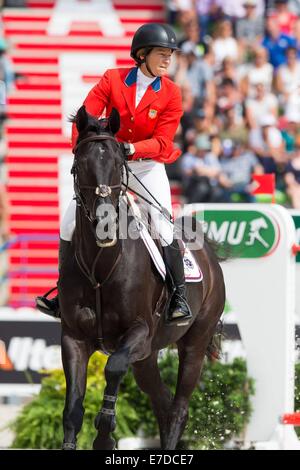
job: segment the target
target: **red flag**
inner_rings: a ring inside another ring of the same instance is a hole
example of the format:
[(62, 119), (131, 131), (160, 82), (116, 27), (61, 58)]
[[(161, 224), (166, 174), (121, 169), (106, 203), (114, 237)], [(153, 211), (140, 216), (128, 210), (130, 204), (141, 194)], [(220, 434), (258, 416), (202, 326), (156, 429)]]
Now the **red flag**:
[(252, 188), (251, 193), (252, 195), (263, 194), (269, 194), (274, 196), (275, 192), (275, 174), (273, 173), (271, 174), (253, 174), (252, 177)]

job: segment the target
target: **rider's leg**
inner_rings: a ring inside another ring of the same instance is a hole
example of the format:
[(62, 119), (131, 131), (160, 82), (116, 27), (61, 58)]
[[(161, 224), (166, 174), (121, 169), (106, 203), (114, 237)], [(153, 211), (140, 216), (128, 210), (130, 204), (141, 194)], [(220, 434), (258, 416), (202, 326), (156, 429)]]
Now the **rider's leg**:
[[(189, 320), (192, 316), (191, 312), (186, 299), (184, 270), (182, 257), (177, 240), (174, 240), (173, 225), (155, 208), (151, 207), (151, 219), (156, 232), (160, 234), (164, 256), (167, 267), (170, 287), (174, 292), (171, 300), (167, 318), (168, 322), (174, 322), (178, 323), (179, 320)], [(168, 178), (163, 164), (152, 161), (150, 162), (138, 162), (130, 166), (136, 175), (160, 203), (170, 214), (172, 213), (171, 196)], [(151, 197), (131, 175), (129, 182), (130, 187), (140, 193), (148, 199), (151, 200)], [(141, 202), (145, 208), (143, 201)], [(155, 201), (152, 202), (156, 205)]]
[[(60, 233), (59, 256), (59, 274), (66, 259), (69, 257), (71, 249), (71, 241), (75, 226), (76, 202), (75, 200), (72, 200), (68, 207), (66, 212), (63, 218)], [(59, 318), (60, 316), (58, 296), (48, 300), (47, 295), (43, 296), (36, 297), (36, 307), (42, 312), (54, 317)]]
[(188, 320), (193, 317), (186, 298), (186, 290), (185, 277), (182, 256), (179, 245), (178, 240), (174, 239), (171, 244), (163, 246), (164, 259), (167, 267), (168, 275), (170, 278), (169, 282), (174, 290), (174, 293), (171, 299), (167, 316), (167, 321), (171, 323), (181, 320)]

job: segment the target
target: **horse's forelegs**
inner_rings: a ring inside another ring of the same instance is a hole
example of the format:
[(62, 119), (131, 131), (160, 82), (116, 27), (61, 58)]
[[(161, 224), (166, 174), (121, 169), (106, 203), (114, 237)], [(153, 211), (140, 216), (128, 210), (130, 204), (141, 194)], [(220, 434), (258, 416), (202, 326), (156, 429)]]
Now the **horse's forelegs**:
[(83, 420), (84, 410), (82, 403), (85, 396), (87, 368), (90, 352), (85, 342), (77, 340), (63, 333), (62, 338), (62, 358), (66, 382), (66, 396), (63, 417), (64, 439), (62, 447), (63, 450), (76, 450), (76, 437), (81, 428)]
[(154, 352), (151, 356), (142, 361), (133, 364), (133, 372), (138, 386), (143, 392), (149, 395), (154, 413), (158, 422), (160, 434), (161, 444), (162, 448), (165, 447), (168, 434), (168, 417), (172, 402), (172, 395), (168, 387), (163, 382), (161, 378), (157, 362), (157, 352)]
[(122, 349), (111, 355), (107, 362), (105, 369), (105, 376), (107, 385), (104, 392), (102, 407), (95, 420), (95, 426), (98, 431), (97, 437), (94, 441), (93, 446), (94, 449), (105, 450), (112, 450), (115, 446), (115, 441), (109, 434), (115, 430), (116, 420), (115, 407), (119, 386), (123, 377), (127, 372), (129, 364), (129, 348), (125, 349)]
[(129, 364), (133, 362), (138, 350), (143, 347), (148, 331), (147, 326), (143, 324), (135, 324), (126, 334), (122, 339), (119, 349), (109, 357), (105, 368), (106, 388), (105, 387), (102, 407), (95, 420), (95, 426), (98, 431), (97, 436), (93, 444), (93, 449), (110, 450), (115, 448), (115, 440), (109, 435), (115, 430), (116, 420), (115, 404), (117, 399), (118, 390), (122, 379), (128, 370)]

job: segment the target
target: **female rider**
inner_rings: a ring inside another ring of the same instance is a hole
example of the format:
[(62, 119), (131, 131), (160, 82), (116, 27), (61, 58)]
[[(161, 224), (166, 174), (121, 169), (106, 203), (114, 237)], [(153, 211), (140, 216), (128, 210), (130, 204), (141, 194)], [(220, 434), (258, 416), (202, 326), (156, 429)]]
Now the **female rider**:
[[(129, 187), (149, 199), (150, 192), (171, 215), (172, 209), (170, 187), (164, 164), (174, 162), (179, 156), (181, 152), (173, 147), (173, 139), (182, 115), (182, 101), (179, 87), (166, 77), (173, 51), (177, 49), (175, 32), (166, 24), (148, 23), (142, 26), (137, 30), (133, 38), (131, 48), (131, 57), (136, 61), (136, 67), (111, 69), (106, 71), (101, 79), (88, 94), (84, 102), (87, 112), (99, 118), (105, 109), (108, 117), (113, 107), (117, 109), (120, 115), (121, 125), (116, 137), (122, 144), (122, 149), (130, 167), (141, 182), (148, 189), (149, 194), (129, 172)], [(162, 217), (160, 211), (151, 209), (152, 222), (160, 235), (162, 243), (164, 257), (173, 288), (173, 294), (170, 302), (167, 320), (171, 323), (190, 319), (192, 315), (186, 300), (183, 262), (178, 242), (173, 236), (173, 226), (167, 218)], [(72, 200), (63, 219), (60, 234), (60, 266), (68, 256), (75, 222), (76, 201)], [(37, 297), (37, 307), (45, 313), (59, 317), (59, 308), (57, 296), (51, 300), (46, 297)], [(72, 136), (72, 146), (76, 147), (77, 131), (74, 125)]]

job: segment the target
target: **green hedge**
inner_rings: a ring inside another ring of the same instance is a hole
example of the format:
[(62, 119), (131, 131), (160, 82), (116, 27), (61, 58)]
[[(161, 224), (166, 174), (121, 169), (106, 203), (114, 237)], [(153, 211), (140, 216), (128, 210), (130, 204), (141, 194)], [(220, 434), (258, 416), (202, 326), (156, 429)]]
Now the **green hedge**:
[[(297, 363), (295, 367), (295, 411), (300, 412), (300, 363)], [(296, 432), (299, 438), (300, 438), (300, 427), (295, 427)]]
[[(254, 393), (252, 380), (248, 378), (245, 361), (241, 359), (235, 359), (232, 364), (224, 364), (217, 362), (206, 362), (199, 385), (194, 392), (190, 404), (190, 419), (182, 441), (183, 447), (193, 449), (213, 449), (222, 448), (225, 442), (238, 435), (243, 431), (251, 413), (250, 395)], [(19, 448), (55, 449), (60, 448), (63, 439), (62, 424), (62, 413), (64, 404), (65, 388), (65, 379), (62, 371), (55, 370), (43, 378), (40, 393), (28, 404), (24, 408), (12, 426), (16, 436), (12, 447)], [(124, 379), (121, 385), (117, 406), (117, 427), (114, 435), (117, 440), (123, 437), (134, 436), (139, 432), (146, 436), (153, 436), (158, 434), (157, 426), (148, 399), (137, 387), (130, 371)], [(105, 356), (95, 353), (89, 362), (87, 391), (84, 404), (85, 408), (84, 424), (78, 438), (78, 449), (91, 449), (96, 432), (93, 423), (100, 405), (105, 384), (103, 372), (106, 360)], [(178, 360), (174, 352), (168, 351), (159, 362), (163, 378), (173, 391), (176, 383)]]

